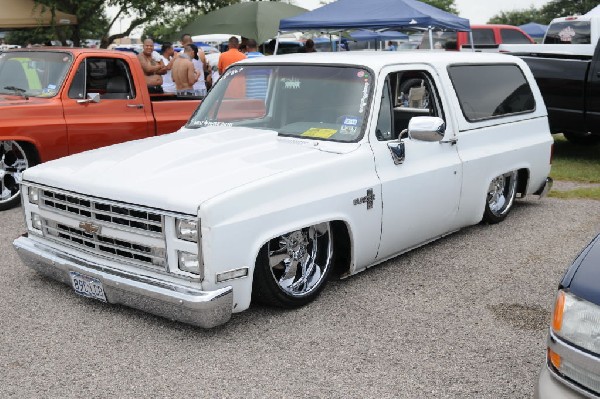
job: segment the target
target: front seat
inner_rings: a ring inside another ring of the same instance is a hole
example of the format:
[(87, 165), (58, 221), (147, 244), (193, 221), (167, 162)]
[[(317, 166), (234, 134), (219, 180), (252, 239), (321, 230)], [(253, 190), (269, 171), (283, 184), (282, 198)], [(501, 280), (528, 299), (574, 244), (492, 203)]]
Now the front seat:
[(106, 93), (101, 96), (104, 99), (128, 99), (130, 94), (129, 87), (127, 80), (124, 75), (117, 75), (109, 78), (107, 82)]

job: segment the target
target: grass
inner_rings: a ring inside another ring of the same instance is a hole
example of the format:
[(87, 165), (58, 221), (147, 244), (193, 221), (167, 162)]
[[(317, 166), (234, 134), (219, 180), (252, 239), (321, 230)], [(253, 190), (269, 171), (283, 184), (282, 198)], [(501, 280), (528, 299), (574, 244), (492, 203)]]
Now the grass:
[(550, 197), (565, 199), (589, 199), (600, 200), (600, 187), (591, 187), (589, 188), (579, 188), (567, 191), (557, 191), (553, 190), (547, 195)]
[[(562, 134), (553, 136), (555, 141), (552, 167), (550, 175), (554, 180), (571, 181), (581, 183), (585, 183), (600, 184), (600, 145), (590, 146), (581, 146), (575, 145), (567, 141)], [(566, 199), (572, 199), (576, 198), (600, 200), (600, 187), (579, 187), (574, 189), (566, 191), (558, 191), (554, 190), (549, 193), (550, 197)]]
[(590, 146), (578, 146), (568, 142), (561, 134), (554, 136), (555, 143), (554, 146), (554, 153), (551, 172), (551, 177), (556, 180), (564, 180), (585, 183), (600, 183), (600, 145)]

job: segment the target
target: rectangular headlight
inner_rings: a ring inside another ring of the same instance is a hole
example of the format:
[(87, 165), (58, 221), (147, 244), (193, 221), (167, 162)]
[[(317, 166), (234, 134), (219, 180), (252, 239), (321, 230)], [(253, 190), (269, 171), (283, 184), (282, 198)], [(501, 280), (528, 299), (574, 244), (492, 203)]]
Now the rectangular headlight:
[(176, 219), (176, 230), (177, 238), (188, 241), (194, 242), (198, 242), (198, 220), (182, 219)]
[(554, 333), (565, 340), (594, 353), (600, 354), (600, 319), (600, 307), (592, 303), (577, 297), (571, 293), (560, 290), (555, 305), (552, 326)]
[(36, 213), (31, 213), (31, 221), (33, 229), (42, 230), (42, 220), (40, 216)]
[(180, 270), (200, 275), (200, 264), (198, 259), (198, 255), (183, 251), (178, 251), (178, 267)]
[(33, 187), (29, 187), (27, 188), (28, 194), (28, 198), (30, 203), (34, 204), (38, 204), (39, 200), (39, 192), (38, 188)]

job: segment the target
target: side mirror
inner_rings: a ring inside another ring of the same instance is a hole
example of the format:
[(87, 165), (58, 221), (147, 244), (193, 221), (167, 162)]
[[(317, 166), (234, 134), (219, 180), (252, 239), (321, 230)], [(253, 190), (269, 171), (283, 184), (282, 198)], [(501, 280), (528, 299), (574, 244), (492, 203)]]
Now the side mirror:
[(88, 99), (77, 100), (77, 103), (81, 104), (92, 103), (99, 103), (100, 101), (100, 94), (98, 93), (88, 93), (87, 98)]
[(410, 139), (431, 142), (439, 142), (444, 136), (446, 126), (444, 120), (438, 117), (414, 117), (410, 119), (408, 127), (408, 135)]

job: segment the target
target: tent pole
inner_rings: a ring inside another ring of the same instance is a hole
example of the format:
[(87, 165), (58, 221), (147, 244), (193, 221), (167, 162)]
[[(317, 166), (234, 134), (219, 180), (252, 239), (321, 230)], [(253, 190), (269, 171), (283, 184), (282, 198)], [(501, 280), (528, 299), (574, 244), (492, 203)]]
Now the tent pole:
[(341, 52), (342, 35), (342, 31), (339, 32), (338, 48), (338, 52)]
[(273, 55), (277, 55), (277, 52), (279, 44), (279, 40), (281, 31), (278, 31), (276, 38), (276, 41), (274, 50)]
[(469, 35), (471, 43), (471, 48), (473, 52), (475, 52), (473, 36), (472, 31), (472, 29), (469, 33)]
[(335, 47), (333, 43), (332, 38), (331, 32), (328, 32), (330, 41), (331, 51), (334, 52), (335, 48), (333, 47)]
[(432, 51), (434, 50), (433, 41), (433, 37), (432, 28), (430, 25), (428, 28), (429, 41), (430, 47), (430, 51)]

